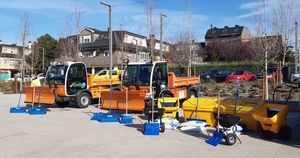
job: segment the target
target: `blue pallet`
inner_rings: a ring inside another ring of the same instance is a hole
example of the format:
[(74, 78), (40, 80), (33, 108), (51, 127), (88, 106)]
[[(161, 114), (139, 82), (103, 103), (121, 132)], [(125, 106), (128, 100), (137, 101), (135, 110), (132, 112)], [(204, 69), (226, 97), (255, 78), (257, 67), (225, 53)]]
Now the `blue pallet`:
[(14, 108), (10, 108), (10, 113), (26, 113), (27, 108), (25, 107), (12, 107)]
[(120, 119), (120, 123), (123, 124), (132, 124), (133, 123), (133, 119), (131, 115), (121, 115)]
[(144, 127), (144, 135), (159, 135), (160, 131), (160, 124), (158, 123), (146, 123)]
[(115, 114), (105, 114), (101, 117), (100, 117), (98, 121), (101, 122), (106, 122), (104, 123), (109, 122), (119, 122), (119, 116)]
[(99, 120), (102, 116), (103, 118), (104, 113), (98, 112), (100, 113), (94, 113), (92, 117), (91, 116), (91, 120)]
[(32, 115), (45, 115), (47, 112), (48, 111), (44, 108), (30, 108), (28, 111), (29, 114)]

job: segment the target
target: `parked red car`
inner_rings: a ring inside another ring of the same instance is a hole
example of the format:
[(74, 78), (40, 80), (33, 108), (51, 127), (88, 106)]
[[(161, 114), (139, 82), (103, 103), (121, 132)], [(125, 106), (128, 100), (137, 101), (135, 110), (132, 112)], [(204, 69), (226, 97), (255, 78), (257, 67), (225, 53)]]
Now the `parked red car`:
[(253, 73), (249, 71), (241, 70), (243, 71), (236, 71), (234, 72), (226, 78), (226, 81), (229, 82), (238, 82), (240, 80), (241, 82), (246, 81), (248, 81), (256, 79), (256, 75)]

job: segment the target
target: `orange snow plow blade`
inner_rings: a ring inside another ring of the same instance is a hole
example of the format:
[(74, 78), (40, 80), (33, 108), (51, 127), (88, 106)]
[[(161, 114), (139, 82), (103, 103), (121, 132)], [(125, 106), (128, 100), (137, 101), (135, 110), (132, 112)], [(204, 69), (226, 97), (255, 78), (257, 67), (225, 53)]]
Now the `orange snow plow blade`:
[[(143, 111), (145, 106), (145, 92), (141, 91), (130, 91), (132, 92), (128, 93), (128, 110), (135, 111)], [(112, 95), (111, 108), (113, 109), (122, 110), (126, 110), (126, 92), (124, 91), (112, 91)], [(109, 91), (107, 91), (101, 93), (102, 105), (101, 107), (104, 109), (109, 109), (110, 107), (109, 94), (110, 96)]]
[(55, 104), (55, 96), (49, 87), (50, 86), (43, 86), (42, 92), (41, 96), (40, 93), (41, 88), (39, 87), (25, 87), (25, 94), (26, 98), (25, 103), (33, 104), (32, 103), (34, 97), (34, 103), (38, 103), (39, 98), (39, 94), (40, 96), (40, 103), (43, 104)]

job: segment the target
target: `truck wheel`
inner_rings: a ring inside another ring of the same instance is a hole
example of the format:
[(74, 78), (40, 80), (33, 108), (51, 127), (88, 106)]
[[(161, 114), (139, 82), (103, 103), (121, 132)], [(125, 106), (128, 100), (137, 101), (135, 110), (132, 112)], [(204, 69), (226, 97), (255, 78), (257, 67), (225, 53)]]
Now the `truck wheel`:
[(160, 132), (163, 133), (165, 132), (165, 123), (161, 123), (160, 126)]
[(227, 145), (234, 145), (236, 142), (236, 136), (234, 134), (230, 133), (229, 134), (225, 136), (225, 141)]
[(77, 98), (77, 104), (79, 108), (85, 108), (89, 106), (91, 102), (91, 98), (90, 94), (87, 93), (87, 92), (84, 92), (80, 93), (80, 94)]
[(281, 127), (279, 133), (279, 135), (282, 140), (289, 140), (292, 134), (292, 131), (290, 127), (286, 125), (285, 125)]
[(63, 108), (67, 106), (68, 106), (69, 102), (70, 101), (60, 101), (56, 100), (55, 102), (58, 107)]
[(160, 98), (165, 97), (173, 97), (175, 96), (171, 93), (173, 92), (168, 91), (164, 91), (160, 93), (162, 94), (159, 95)]
[(272, 132), (264, 130), (262, 130), (261, 133), (261, 138), (265, 139), (266, 140), (270, 140), (274, 135)]

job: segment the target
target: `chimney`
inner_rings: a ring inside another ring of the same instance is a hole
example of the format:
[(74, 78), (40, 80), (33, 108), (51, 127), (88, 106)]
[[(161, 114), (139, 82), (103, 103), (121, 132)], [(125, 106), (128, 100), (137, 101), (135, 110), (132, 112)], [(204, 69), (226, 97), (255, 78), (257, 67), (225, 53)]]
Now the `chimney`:
[(0, 45), (2, 45), (2, 40), (0, 40)]
[(212, 23), (210, 26), (211, 30), (213, 27)]

